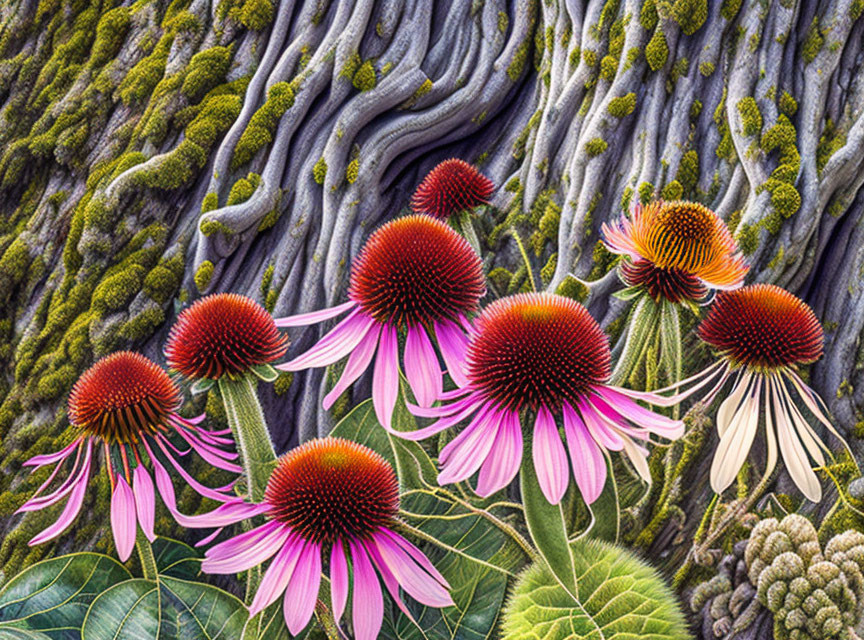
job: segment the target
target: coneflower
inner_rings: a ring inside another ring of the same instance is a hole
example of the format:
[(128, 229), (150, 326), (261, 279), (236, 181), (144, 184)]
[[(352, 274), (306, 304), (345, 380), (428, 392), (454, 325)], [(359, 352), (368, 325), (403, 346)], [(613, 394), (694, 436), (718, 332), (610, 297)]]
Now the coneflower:
[(722, 219), (702, 204), (683, 201), (666, 202), (658, 201), (647, 205), (635, 204), (629, 217), (623, 216), (617, 224), (603, 224), (602, 231), (604, 242), (609, 251), (623, 256), (618, 273), (629, 289), (614, 295), (627, 299), (636, 299), (623, 340), (623, 348), (612, 377), (616, 383), (637, 382), (635, 376), (644, 366), (646, 376), (645, 387), (652, 387), (649, 346), (658, 345), (659, 352), (653, 352), (671, 383), (677, 380), (681, 372), (681, 347), (679, 309), (682, 305), (695, 310), (697, 304), (706, 301), (711, 290), (730, 290), (741, 286), (748, 268), (731, 234)]
[[(125, 562), (135, 543), (138, 525), (149, 540), (154, 540), (155, 494), (152, 474), (154, 473), (162, 499), (173, 515), (178, 516), (171, 477), (165, 467), (166, 462), (197, 492), (203, 496), (224, 502), (234, 498), (223, 489), (212, 489), (200, 484), (178, 463), (177, 456), (185, 455), (171, 439), (176, 436), (208, 463), (231, 472), (240, 472), (241, 468), (231, 462), (238, 454), (223, 449), (233, 444), (226, 431), (210, 431), (199, 426), (203, 416), (189, 420), (176, 413), (183, 401), (178, 386), (160, 367), (142, 355), (122, 350), (103, 358), (82, 374), (72, 389), (68, 403), (70, 422), (80, 433), (70, 445), (55, 453), (35, 456), (23, 464), (37, 468), (52, 464), (57, 464), (48, 478), (19, 510), (23, 512), (42, 509), (67, 499), (66, 505), (58, 520), (31, 540), (31, 545), (48, 541), (60, 535), (73, 521), (81, 508), (94, 462), (94, 447), (104, 447), (104, 460), (112, 488), (110, 519), (118, 556)], [(53, 483), (68, 460), (73, 460), (68, 475), (52, 492), (42, 495)]]
[(284, 593), (283, 614), (290, 633), (295, 636), (307, 626), (318, 598), (322, 566), (328, 562), (333, 617), (338, 624), (346, 608), (349, 591), (352, 595), (352, 620), (354, 635), (358, 640), (371, 640), (377, 637), (383, 621), (383, 600), (379, 577), (396, 605), (412, 618), (399, 593), (400, 588), (423, 605), (434, 607), (453, 606), (448, 583), (419, 549), (395, 531), (399, 501), (398, 481), (392, 467), (379, 455), (365, 446), (344, 439), (330, 437), (306, 442), (280, 458), (269, 481), (261, 504), (227, 504), (211, 513), (187, 518), (188, 526), (220, 527), (257, 515), (264, 515), (268, 522), (210, 548), (205, 555), (201, 570), (215, 574), (232, 574), (256, 567), (272, 558), (249, 608), (252, 616), (264, 610)]
[(416, 190), (411, 201), (412, 208), (415, 212), (428, 214), (444, 220), (461, 211), (469, 211), (483, 204), (488, 204), (494, 189), (494, 183), (481, 173), (472, 165), (460, 159), (452, 158), (440, 163), (428, 173)]
[(399, 334), (405, 335), (404, 370), (415, 397), (420, 406), (430, 406), (442, 392), (443, 384), (439, 359), (430, 336), (434, 335), (449, 374), (457, 384), (465, 382), (463, 364), (467, 342), (468, 316), (476, 311), (479, 299), (486, 293), (481, 259), (467, 242), (443, 222), (429, 216), (414, 214), (388, 222), (371, 235), (353, 264), (347, 303), (332, 308), (276, 320), (279, 327), (303, 326), (323, 321), (348, 312), (348, 316), (307, 352), (276, 368), (289, 371), (328, 366), (350, 355), (341, 378), (323, 400), (326, 409), (375, 361), (373, 379), (373, 403), (378, 420), (389, 429), (399, 385)]
[[(611, 356), (606, 336), (584, 307), (572, 299), (546, 293), (526, 293), (499, 299), (486, 308), (475, 321), (467, 353), (467, 382), (461, 389), (442, 395), (450, 404), (430, 409), (408, 406), (417, 416), (439, 418), (434, 424), (413, 432), (393, 432), (399, 436), (417, 441), (470, 419), (469, 424), (440, 451), (439, 460), (442, 466), (438, 481), (443, 484), (466, 480), (479, 470), (476, 493), (486, 497), (508, 485), (519, 470), (523, 446), (523, 425), (533, 424), (533, 463), (540, 487), (550, 503), (559, 503), (569, 484), (570, 467), (566, 456), (569, 449), (573, 475), (586, 503), (592, 503), (601, 494), (607, 475), (606, 450), (623, 451), (643, 478), (650, 483), (646, 450), (635, 442), (648, 440), (650, 432), (673, 440), (683, 435), (683, 423), (649, 411), (635, 402), (630, 391), (608, 385)], [(558, 423), (562, 423), (567, 451), (559, 433)], [(650, 401), (651, 394), (639, 393), (639, 397)]]
[(764, 420), (767, 451), (766, 478), (775, 467), (779, 452), (791, 477), (804, 496), (815, 503), (821, 499), (821, 486), (810, 464), (811, 459), (819, 466), (826, 464), (823, 452), (828, 450), (811, 427), (804, 413), (810, 413), (843, 443), (842, 438), (827, 419), (823, 400), (798, 376), (797, 367), (817, 361), (823, 353), (823, 331), (811, 308), (797, 297), (776, 285), (756, 284), (733, 291), (720, 293), (698, 330), (699, 337), (714, 349), (721, 358), (719, 362), (682, 383), (691, 387), (665, 401), (677, 402), (714, 381), (714, 386), (701, 401), (707, 407), (729, 378), (733, 379), (731, 390), (720, 406), (716, 420), (720, 442), (714, 456), (711, 471), (711, 487), (719, 494), (731, 485), (746, 459), (760, 425)]

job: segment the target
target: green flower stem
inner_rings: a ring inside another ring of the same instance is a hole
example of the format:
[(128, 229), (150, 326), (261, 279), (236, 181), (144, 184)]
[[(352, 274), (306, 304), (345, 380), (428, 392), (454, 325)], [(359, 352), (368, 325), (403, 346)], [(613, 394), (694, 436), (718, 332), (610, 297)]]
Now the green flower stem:
[(537, 291), (536, 283), (534, 278), (532, 266), (528, 254), (518, 233), (514, 228), (511, 228), (509, 232), (516, 243), (526, 268), (527, 274), (531, 287), (532, 291)]
[(158, 577), (158, 570), (150, 541), (145, 536), (142, 530), (138, 527), (136, 533), (136, 538), (135, 545), (140, 561), (142, 570), (143, 578), (147, 580), (156, 580)]
[(256, 392), (257, 380), (250, 372), (238, 379), (232, 380), (224, 376), (218, 380), (219, 388), (225, 407), (227, 417), (240, 455), (248, 486), (248, 495), (254, 503), (263, 500), (268, 480), (276, 459), (276, 455)]
[(478, 255), (482, 255), (479, 239), (474, 228), (471, 211), (463, 210), (452, 217), (456, 231), (466, 239)]

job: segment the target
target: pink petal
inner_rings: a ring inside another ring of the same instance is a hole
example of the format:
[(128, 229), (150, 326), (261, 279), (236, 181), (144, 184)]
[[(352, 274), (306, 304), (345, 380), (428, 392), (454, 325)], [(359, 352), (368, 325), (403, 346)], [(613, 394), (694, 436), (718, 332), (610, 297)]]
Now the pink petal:
[(267, 608), (271, 604), (284, 592), (294, 571), (301, 554), (303, 540), (298, 536), (294, 534), (277, 553), (271, 562), (259, 585), (249, 611), (250, 618)]
[[(172, 510), (172, 515), (181, 526), (192, 528), (204, 528), (221, 527), (239, 522), (266, 513), (269, 509), (268, 504), (251, 504), (235, 498), (233, 501), (224, 503), (207, 513), (190, 516), (183, 514), (175, 509)], [(157, 484), (159, 484), (159, 478), (157, 474)]]
[(299, 371), (307, 368), (328, 366), (340, 360), (351, 352), (360, 342), (376, 322), (373, 318), (359, 311), (355, 310), (305, 353), (286, 363), (278, 365), (275, 368), (287, 371)]
[(331, 590), (331, 599), (334, 619), (338, 625), (345, 609), (349, 588), (348, 568), (343, 545), (341, 540), (337, 539), (334, 543), (331, 551), (330, 568)]
[(568, 484), (568, 463), (566, 453), (554, 419), (546, 407), (540, 406), (535, 423), (533, 447), (532, 452), (535, 471), (539, 484), (544, 495), (551, 504), (558, 504), (566, 491)]
[(564, 402), (563, 409), (564, 426), (574, 477), (586, 503), (591, 504), (599, 497), (605, 484), (607, 473), (606, 460), (598, 445), (591, 436), (585, 424), (572, 407)]
[(204, 460), (213, 466), (234, 473), (242, 473), (242, 468), (235, 464), (224, 461), (227, 457), (236, 458), (238, 454), (221, 451), (212, 446), (205, 443), (191, 434), (187, 433), (183, 430), (178, 430), (178, 432), (189, 444), (192, 449)]
[(378, 636), (383, 620), (383, 599), (379, 582), (366, 551), (359, 542), (351, 541), (349, 547), (353, 563), (354, 587), (352, 602), (352, 620), (356, 640), (375, 640)]
[(443, 586), (447, 589), (451, 588), (448, 582), (423, 553), (415, 546), (401, 535), (389, 529), (384, 528), (379, 533), (388, 538), (400, 547)]
[(378, 354), (375, 361), (373, 377), (373, 403), (377, 419), (386, 430), (392, 433), (397, 433), (391, 428), (392, 416), (399, 390), (398, 345), (397, 331), (395, 326), (388, 324), (383, 327), (380, 338)]
[(133, 472), (133, 490), (138, 521), (144, 534), (150, 542), (155, 540), (154, 524), (155, 516), (155, 495), (153, 481), (149, 474), (142, 465), (138, 465)]
[(88, 440), (83, 466), (73, 484), (73, 489), (64, 509), (57, 521), (30, 540), (28, 544), (32, 546), (53, 539), (62, 533), (71, 523), (77, 515), (81, 507), (88, 482), (92, 455), (92, 441)]
[(505, 411), (502, 416), (499, 430), (489, 454), (481, 467), (476, 490), (477, 494), (483, 497), (487, 497), (509, 485), (518, 471), (521, 463), (523, 448), (522, 432), (517, 413), (510, 411)]
[(455, 324), (447, 320), (433, 323), (439, 347), (450, 377), (460, 388), (468, 385), (468, 379), (466, 375), (466, 356), (469, 339), (462, 330)]
[(187, 483), (191, 488), (201, 495), (217, 501), (224, 502), (235, 499), (237, 496), (227, 495), (205, 486), (201, 484), (184, 469), (170, 454), (165, 446), (162, 438), (156, 438), (156, 442), (169, 462)]
[(484, 407), (475, 417), (473, 421), (452, 441), (443, 448), (439, 455), (439, 461), (442, 467), (437, 480), (441, 485), (465, 480), (475, 473), (487, 457), (495, 440), (503, 413), (495, 409)]
[(117, 474), (116, 484), (111, 499), (110, 517), (113, 535), (118, 556), (122, 562), (128, 560), (135, 543), (137, 525), (135, 500), (133, 492), (124, 478), (121, 474)]
[(401, 598), (399, 581), (389, 568), (374, 544), (368, 543), (364, 546), (379, 574), (391, 598), (399, 608), (411, 621), (416, 623), (413, 616)]
[(308, 542), (302, 551), (296, 567), (285, 592), (283, 614), (290, 633), (296, 636), (306, 627), (313, 614), (319, 591), (321, 574), (321, 548), (320, 544)]
[(353, 301), (349, 301), (338, 306), (317, 311), (275, 319), (275, 323), (277, 327), (281, 328), (305, 326), (321, 322), (335, 317), (353, 308), (357, 304)]
[[(202, 570), (207, 573), (222, 574), (230, 574), (240, 572), (262, 564), (274, 555), (285, 544), (292, 532), (287, 526), (279, 526), (272, 528), (262, 535), (260, 530), (264, 525), (259, 529), (259, 536), (247, 538), (240, 542), (235, 539), (230, 539), (215, 546), (206, 552), (205, 558), (202, 562)], [(218, 549), (220, 557), (214, 558), (213, 551)]]
[(341, 377), (333, 388), (325, 397), (323, 403), (324, 410), (328, 410), (343, 392), (354, 383), (367, 368), (375, 352), (380, 334), (380, 327), (377, 326), (370, 330), (359, 344), (351, 353)]
[(388, 537), (379, 534), (372, 537), (372, 542), (376, 547), (383, 560), (406, 592), (419, 602), (428, 606), (437, 607), (453, 606), (453, 601), (449, 593), (440, 583), (427, 573), (399, 546), (390, 541)]
[(674, 420), (645, 408), (630, 398), (610, 387), (604, 386), (598, 386), (593, 390), (605, 400), (612, 409), (634, 423), (658, 435), (671, 439), (678, 439), (684, 434), (684, 423), (680, 420)]
[(78, 446), (82, 441), (81, 439), (77, 439), (59, 451), (52, 453), (39, 455), (32, 457), (23, 463), (22, 466), (33, 466), (37, 468), (56, 462), (63, 460), (70, 456), (74, 448)]
[(245, 553), (276, 531), (285, 526), (279, 522), (274, 520), (270, 520), (261, 525), (239, 534), (212, 547), (206, 551), (206, 557), (212, 560), (225, 560), (241, 553)]
[(443, 386), (440, 365), (432, 343), (422, 325), (418, 325), (408, 328), (404, 355), (405, 373), (413, 393), (420, 406), (425, 407), (430, 407), (443, 391)]
[(602, 448), (612, 451), (620, 451), (625, 447), (621, 436), (613, 425), (609, 424), (605, 418), (589, 401), (581, 401), (578, 407), (579, 412), (589, 432)]
[(73, 489), (80, 472), (79, 464), (83, 447), (78, 451), (70, 473), (59, 487), (52, 492), (44, 496), (39, 495), (51, 482), (63, 465), (58, 464), (49, 476), (49, 477), (37, 490), (30, 499), (21, 506), (15, 513), (39, 510), (45, 508), (58, 502), (68, 495)]

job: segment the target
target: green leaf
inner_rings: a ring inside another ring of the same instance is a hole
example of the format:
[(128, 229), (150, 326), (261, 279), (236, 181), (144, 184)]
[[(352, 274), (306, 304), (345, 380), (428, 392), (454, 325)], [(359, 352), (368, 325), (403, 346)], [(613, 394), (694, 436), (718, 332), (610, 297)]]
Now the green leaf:
[(620, 501), (617, 483), (614, 473), (614, 467), (607, 457), (607, 480), (602, 492), (595, 502), (588, 506), (592, 515), (592, 522), (588, 530), (582, 537), (603, 540), (610, 542), (617, 542), (620, 531)]
[(263, 381), (268, 382), (273, 382), (278, 378), (279, 372), (274, 367), (269, 364), (263, 364), (261, 365), (255, 365), (251, 367), (252, 372)]
[(624, 384), (629, 380), (645, 358), (648, 347), (653, 344), (660, 316), (660, 307), (649, 295), (644, 294), (639, 300), (631, 312), (627, 324), (627, 331), (623, 337), (625, 341), (623, 349), (611, 377), (612, 384)]
[[(387, 607), (380, 638), (405, 640), (410, 639), (449, 640), (453, 638), (478, 639), (490, 637), (495, 629), (510, 578), (525, 562), (524, 555), (516, 543), (488, 520), (450, 499), (437, 486), (435, 464), (420, 444), (388, 435), (377, 422), (370, 399), (355, 407), (334, 429), (331, 435), (347, 438), (365, 444), (386, 458), (398, 472), (402, 496), (402, 508), (408, 513), (423, 516), (404, 518), (424, 534), (438, 540), (438, 545), (412, 538), (453, 586), (451, 594), (457, 606), (444, 609), (427, 608), (407, 597), (406, 602), (422, 631), (394, 607)], [(417, 427), (414, 419), (400, 400), (397, 404), (393, 419), (394, 429), (411, 431)], [(488, 502), (478, 500), (478, 508)]]
[(23, 629), (17, 629), (9, 627), (0, 627), (0, 640), (51, 640), (52, 637), (40, 632)]
[[(76, 553), (36, 563), (11, 579), (0, 591), (0, 627), (4, 632), (10, 628), (41, 632), (54, 640), (70, 640), (79, 638), (79, 632), (87, 610), (94, 598), (112, 585), (129, 579), (131, 575), (125, 567), (111, 557), (94, 553)], [(18, 635), (18, 637), (39, 637)]]
[(641, 295), (646, 290), (641, 286), (631, 286), (612, 293), (611, 295), (616, 298), (625, 301), (631, 300)]
[(207, 392), (217, 384), (215, 380), (206, 378), (202, 378), (193, 383), (190, 388), (190, 392), (192, 395), (196, 395)]
[(170, 640), (236, 640), (240, 637), (248, 615), (247, 609), (239, 599), (213, 586), (161, 575), (158, 582), (141, 579), (127, 580), (108, 589), (93, 601), (84, 621), (81, 634), (82, 640), (117, 640), (124, 638)]
[(159, 574), (189, 580), (195, 580), (200, 575), (201, 555), (192, 547), (182, 542), (168, 538), (158, 537), (152, 544), (152, 548)]
[(691, 638), (676, 598), (655, 570), (626, 550), (604, 542), (579, 540), (569, 545), (579, 587), (577, 597), (564, 590), (545, 565), (536, 563), (522, 574), (504, 613), (502, 639), (510, 640), (687, 640)]

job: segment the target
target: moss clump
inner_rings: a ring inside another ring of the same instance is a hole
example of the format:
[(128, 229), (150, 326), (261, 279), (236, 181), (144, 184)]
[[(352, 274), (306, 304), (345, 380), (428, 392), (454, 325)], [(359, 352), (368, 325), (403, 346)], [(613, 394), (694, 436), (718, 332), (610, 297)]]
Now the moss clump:
[(174, 271), (163, 265), (158, 265), (146, 275), (143, 284), (143, 291), (153, 300), (161, 304), (166, 303), (173, 295), (180, 285), (180, 280), (178, 276)]
[(249, 162), (256, 153), (272, 141), (274, 132), (282, 116), (294, 103), (295, 95), (293, 90), (288, 82), (278, 82), (269, 88), (267, 100), (251, 117), (249, 123), (235, 146), (234, 153), (231, 163), (232, 168), (237, 168)]
[(681, 183), (677, 180), (671, 180), (662, 190), (661, 194), (663, 199), (671, 201), (674, 200), (680, 200), (683, 194), (683, 188)]
[(93, 292), (91, 307), (98, 313), (103, 313), (107, 311), (115, 311), (126, 307), (141, 288), (146, 274), (145, 268), (137, 264), (132, 264), (125, 269), (114, 275), (103, 279)]
[(214, 264), (208, 260), (204, 260), (196, 271), (194, 277), (194, 281), (199, 292), (203, 293), (209, 285), (213, 275), (214, 269)]
[(279, 396), (283, 395), (288, 392), (293, 382), (294, 374), (289, 372), (281, 372), (273, 383), (273, 390), (276, 395)]
[(274, 8), (271, 0), (246, 0), (236, 13), (236, 19), (242, 24), (249, 29), (257, 31), (263, 30), (273, 21), (274, 15)]
[(749, 96), (742, 99), (738, 102), (737, 107), (742, 123), (742, 130), (745, 135), (750, 136), (755, 136), (761, 132), (763, 122), (761, 113), (757, 104), (754, 98)]
[(758, 229), (755, 225), (745, 224), (741, 224), (736, 234), (736, 240), (744, 255), (752, 255), (758, 247), (759, 237)]
[(123, 325), (120, 329), (119, 334), (122, 338), (132, 341), (141, 340), (153, 334), (157, 327), (165, 321), (165, 314), (161, 307), (154, 304), (149, 306), (126, 322)]
[(217, 220), (210, 218), (201, 221), (199, 225), (201, 232), (208, 237), (220, 233), (228, 238), (234, 234), (234, 230)]
[(587, 298), (588, 292), (587, 287), (569, 274), (556, 289), (556, 294), (582, 302)]
[(765, 188), (770, 191), (772, 204), (776, 212), (780, 213), (784, 218), (788, 218), (795, 214), (800, 208), (801, 204), (801, 196), (795, 187), (787, 182), (782, 182), (778, 180), (770, 179), (765, 183)]
[(356, 180), (359, 174), (359, 158), (354, 158), (348, 165), (346, 169), (346, 179), (349, 184), (353, 184)]
[(232, 186), (227, 199), (227, 205), (231, 206), (237, 204), (244, 202), (250, 198), (260, 184), (261, 180), (260, 175), (250, 172), (246, 178), (238, 179)]
[(652, 71), (657, 71), (665, 65), (668, 57), (669, 51), (664, 32), (661, 28), (657, 28), (648, 44), (645, 48), (646, 59)]
[(124, 104), (128, 106), (136, 103), (140, 103), (151, 96), (164, 74), (171, 42), (170, 38), (166, 46), (161, 42), (152, 53), (139, 61), (127, 74), (119, 86), (118, 91), (120, 98)]
[(541, 281), (544, 286), (548, 286), (554, 276), (557, 265), (557, 253), (552, 253), (544, 266), (540, 269), (540, 275)]
[(684, 154), (680, 162), (676, 179), (682, 186), (683, 190), (689, 192), (695, 188), (699, 177), (699, 160), (698, 153), (694, 150), (690, 150)]
[(589, 157), (595, 157), (605, 152), (608, 146), (607, 142), (601, 138), (597, 137), (585, 143), (585, 150)]
[(802, 57), (807, 64), (811, 63), (816, 57), (822, 48), (824, 43), (824, 36), (821, 30), (818, 15), (815, 15), (813, 19), (803, 42), (801, 53)]
[(116, 57), (125, 39), (130, 23), (130, 13), (128, 7), (117, 7), (104, 13), (98, 23), (96, 30), (96, 36), (92, 49), (89, 62), (94, 67), (101, 66)]
[(720, 11), (722, 17), (729, 21), (731, 21), (735, 18), (739, 11), (743, 0), (723, 0)]
[(715, 151), (716, 155), (720, 158), (725, 158), (731, 162), (736, 156), (734, 145), (732, 140), (731, 133), (726, 115), (725, 105), (726, 99), (726, 89), (724, 88), (721, 99), (714, 112), (713, 117), (715, 123), (721, 135), (721, 139)]
[(602, 58), (601, 63), (600, 76), (609, 81), (614, 80), (617, 71), (618, 63), (618, 58), (611, 55), (607, 55)]
[(638, 189), (639, 197), (641, 203), (645, 204), (649, 202), (653, 199), (654, 189), (654, 185), (648, 181), (641, 183)]
[(797, 112), (798, 104), (794, 97), (786, 91), (783, 91), (778, 102), (778, 106), (781, 112), (790, 118)]
[(658, 21), (658, 16), (656, 4), (656, 0), (646, 0), (642, 5), (640, 12), (639, 19), (640, 25), (647, 31), (652, 31), (656, 28)]
[(817, 170), (821, 173), (831, 156), (846, 144), (847, 136), (845, 132), (838, 130), (830, 118), (826, 122), (817, 146), (816, 157)]
[(527, 37), (519, 46), (515, 52), (513, 58), (508, 66), (507, 71), (508, 77), (514, 82), (518, 81), (523, 72), (530, 48), (531, 41)]
[(707, 0), (676, 0), (672, 8), (672, 15), (681, 28), (682, 32), (687, 35), (691, 35), (704, 25), (708, 15), (708, 9)]
[(700, 74), (705, 77), (710, 77), (714, 73), (715, 69), (715, 65), (709, 61), (705, 61), (700, 64), (699, 67)]
[(191, 100), (196, 100), (215, 87), (223, 81), (230, 66), (232, 51), (231, 47), (216, 46), (195, 54), (191, 59), (184, 79), (179, 92)]
[(368, 91), (372, 89), (376, 86), (377, 82), (376, 72), (373, 64), (371, 60), (367, 60), (358, 68), (352, 79), (352, 83), (355, 88), (362, 92)]
[(326, 177), (328, 166), (324, 157), (323, 156), (314, 164), (312, 172), (313, 178), (317, 184), (322, 185), (324, 184)]
[(215, 192), (210, 192), (205, 195), (202, 201), (201, 209), (201, 213), (205, 213), (214, 210), (218, 207), (218, 194)]
[(623, 96), (619, 96), (611, 99), (607, 108), (609, 114), (617, 118), (623, 118), (630, 114), (634, 111), (636, 104), (636, 97), (635, 93), (631, 92)]

